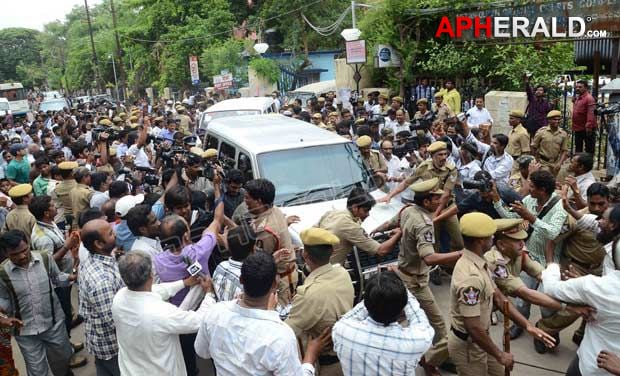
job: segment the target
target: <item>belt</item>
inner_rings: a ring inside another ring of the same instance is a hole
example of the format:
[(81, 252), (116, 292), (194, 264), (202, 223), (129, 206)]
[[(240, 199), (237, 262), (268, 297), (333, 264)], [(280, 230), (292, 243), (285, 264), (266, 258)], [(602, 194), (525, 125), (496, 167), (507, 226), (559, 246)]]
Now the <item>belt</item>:
[(328, 366), (339, 362), (339, 358), (335, 355), (322, 355), (318, 357), (318, 362), (320, 366)]
[(415, 274), (408, 271), (403, 268), (404, 267), (398, 266), (398, 270), (404, 274), (410, 277), (414, 277), (415, 275)]
[(577, 265), (580, 266), (585, 269), (595, 269), (599, 267), (600, 266), (600, 262), (599, 264), (589, 264), (581, 262), (571, 257), (569, 257), (569, 262)]
[(521, 156), (519, 155), (511, 155), (511, 157), (515, 160), (519, 158)]
[(291, 274), (296, 268), (295, 264), (294, 264), (287, 268), (288, 269), (284, 272), (280, 273), (277, 274), (282, 278), (285, 277)]
[(451, 330), (454, 334), (456, 336), (460, 339), (464, 341), (467, 341), (469, 336), (469, 334), (458, 330), (451, 326)]

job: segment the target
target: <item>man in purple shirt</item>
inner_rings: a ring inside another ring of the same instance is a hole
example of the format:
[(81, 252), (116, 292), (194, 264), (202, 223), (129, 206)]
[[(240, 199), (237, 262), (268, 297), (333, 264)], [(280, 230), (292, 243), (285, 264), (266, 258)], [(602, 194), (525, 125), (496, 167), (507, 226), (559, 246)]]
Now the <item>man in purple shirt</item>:
[[(213, 250), (217, 244), (216, 236), (220, 230), (223, 218), (224, 208), (223, 202), (219, 202), (215, 210), (213, 222), (203, 231), (202, 236), (198, 242), (192, 244), (190, 233), (190, 227), (185, 218), (175, 214), (167, 216), (162, 220), (160, 228), (160, 236), (162, 247), (165, 251), (156, 255), (154, 261), (156, 272), (161, 282), (170, 282), (182, 280), (191, 276), (186, 268), (195, 262), (201, 263), (203, 274), (209, 275), (208, 262)], [(196, 333), (179, 335), (186, 368), (188, 375), (197, 375), (196, 361), (194, 347)], [(170, 303), (179, 306), (190, 290), (186, 287), (170, 299)]]
[(553, 107), (545, 97), (545, 87), (541, 85), (536, 86), (533, 90), (529, 82), (529, 78), (526, 74), (524, 78), (528, 103), (526, 113), (527, 111), (527, 119), (524, 125), (532, 139), (539, 128), (547, 125), (547, 113), (553, 109)]

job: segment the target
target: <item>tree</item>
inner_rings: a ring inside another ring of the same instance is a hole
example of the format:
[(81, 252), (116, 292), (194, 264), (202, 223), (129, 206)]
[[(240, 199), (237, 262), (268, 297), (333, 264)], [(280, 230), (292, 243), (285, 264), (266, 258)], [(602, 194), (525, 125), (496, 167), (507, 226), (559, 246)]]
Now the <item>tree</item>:
[(2, 30), (2, 38), (0, 38), (0, 82), (11, 81), (21, 81), (27, 77), (22, 76), (27, 70), (21, 69), (18, 73), (18, 65), (22, 64), (23, 68), (33, 65), (41, 65), (41, 58), (40, 53), (41, 47), (37, 38), (39, 32), (35, 30), (23, 28), (8, 28)]

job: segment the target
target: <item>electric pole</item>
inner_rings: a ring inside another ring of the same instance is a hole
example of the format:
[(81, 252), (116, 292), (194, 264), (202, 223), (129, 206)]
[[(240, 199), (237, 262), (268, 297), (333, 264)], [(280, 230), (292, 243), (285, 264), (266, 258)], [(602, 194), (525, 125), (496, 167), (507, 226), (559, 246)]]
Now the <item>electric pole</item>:
[[(122, 57), (123, 56), (123, 52), (120, 45), (120, 39), (118, 34), (115, 9), (113, 0), (110, 0), (111, 13), (115, 37), (116, 47), (116, 56), (118, 59), (119, 64), (118, 65), (118, 70), (120, 81), (120, 86), (123, 93), (123, 101), (125, 98), (125, 74)], [(116, 99), (119, 101), (122, 99), (118, 98)]]
[(92, 28), (87, 0), (84, 0), (86, 15), (89, 33), (93, 57), (93, 68), (96, 85), (98, 91), (101, 92), (101, 81), (99, 73), (98, 61), (95, 47)]

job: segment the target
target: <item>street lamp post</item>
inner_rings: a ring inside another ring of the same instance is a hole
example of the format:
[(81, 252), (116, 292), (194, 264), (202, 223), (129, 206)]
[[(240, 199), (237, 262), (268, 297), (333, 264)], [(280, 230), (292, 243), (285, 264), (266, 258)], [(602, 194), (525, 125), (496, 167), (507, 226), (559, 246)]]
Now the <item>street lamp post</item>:
[(115, 60), (113, 55), (108, 55), (108, 57), (112, 59), (113, 71), (115, 83), (116, 99), (118, 101), (120, 101), (119, 90), (118, 84), (116, 71), (115, 64)]

